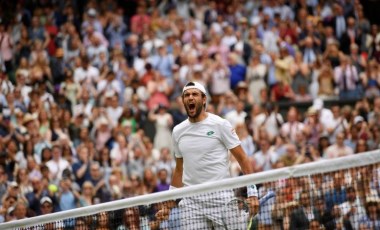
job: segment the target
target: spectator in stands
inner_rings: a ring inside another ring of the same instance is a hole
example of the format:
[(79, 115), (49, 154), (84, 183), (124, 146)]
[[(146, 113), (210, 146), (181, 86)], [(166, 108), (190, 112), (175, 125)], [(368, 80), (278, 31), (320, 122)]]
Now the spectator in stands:
[(319, 218), (318, 213), (315, 209), (311, 204), (310, 195), (308, 191), (303, 191), (300, 196), (300, 197), (299, 201), (300, 207), (296, 209), (291, 213), (290, 224), (290, 229), (309, 229), (311, 221), (315, 219), (318, 220)]
[(326, 230), (339, 229), (353, 229), (353, 228), (350, 223), (347, 219), (343, 218), (341, 210), (339, 206), (340, 205), (334, 205), (331, 212), (333, 218), (325, 224), (325, 226)]
[[(291, 85), (293, 80), (291, 76), (291, 71), (290, 73), (291, 68), (294, 64), (295, 60), (294, 57), (289, 54), (287, 47), (283, 43), (280, 48), (280, 52), (278, 57), (276, 54), (271, 54), (275, 61), (274, 60), (275, 68), (275, 73), (277, 80), (277, 82), (281, 82), (285, 85)], [(300, 58), (301, 57), (301, 53), (299, 53)], [(295, 72), (294, 70), (293, 73)]]
[(113, 15), (113, 16), (110, 23), (106, 29), (105, 33), (107, 36), (109, 40), (111, 50), (112, 49), (118, 48), (123, 50), (124, 46), (124, 42), (127, 35), (127, 26), (124, 22), (122, 17), (118, 15)]
[(297, 149), (295, 145), (293, 144), (287, 144), (286, 148), (286, 152), (278, 159), (277, 163), (281, 164), (283, 167), (287, 167), (298, 164), (302, 162), (302, 157), (301, 159), (300, 153), (297, 152)]
[(27, 215), (27, 211), (28, 205), (23, 201), (17, 201), (14, 207), (13, 215), (17, 221), (18, 220), (24, 219), (28, 217)]
[(94, 203), (105, 202), (109, 201), (110, 197), (110, 191), (107, 191), (104, 176), (104, 172), (102, 172), (100, 166), (99, 162), (95, 161), (92, 161), (90, 165), (90, 180), (89, 180), (92, 184), (94, 190), (93, 193), (95, 197), (96, 197), (98, 201), (93, 201)]
[(374, 199), (370, 197), (369, 196), (366, 200), (365, 206), (366, 216), (360, 222), (359, 226), (362, 228), (369, 228), (369, 229), (373, 228), (375, 229), (379, 227), (380, 226), (379, 215), (379, 201), (378, 199)]
[(139, 209), (138, 211), (137, 207), (133, 207), (131, 208), (126, 209), (123, 215), (123, 224), (117, 227), (117, 230), (138, 229), (140, 229), (140, 224), (141, 226), (140, 220)]
[(315, 220), (311, 220), (309, 224), (309, 229), (312, 230), (317, 230), (322, 228), (322, 225), (318, 222), (320, 221), (313, 219)]
[[(351, 16), (346, 19), (346, 28), (342, 34), (341, 35), (340, 43), (340, 47), (343, 53), (348, 54), (346, 55), (350, 54), (351, 47), (352, 45), (357, 46), (361, 44), (361, 34), (362, 32), (358, 30), (358, 27), (356, 21), (354, 17)], [(360, 69), (357, 70), (360, 71)]]
[(95, 197), (94, 197), (96, 193), (95, 194), (94, 186), (91, 181), (86, 181), (82, 184), (81, 191), (82, 191), (80, 196), (78, 198), (78, 207), (83, 207), (91, 205), (93, 205), (95, 200)]
[(50, 197), (46, 196), (44, 197), (42, 197), (40, 201), (40, 208), (41, 212), (40, 214), (42, 215), (49, 214), (54, 212), (54, 209), (53, 202)]
[(236, 53), (230, 53), (228, 56), (228, 65), (230, 72), (230, 87), (233, 91), (236, 88), (237, 84), (241, 81), (245, 81), (246, 73), (246, 67), (239, 62), (238, 57)]
[(270, 100), (273, 102), (282, 102), (293, 101), (295, 98), (295, 94), (290, 85), (281, 81), (280, 81), (277, 83), (271, 88), (270, 93)]
[(145, 168), (144, 171), (142, 180), (142, 184), (144, 185), (146, 192), (147, 193), (149, 194), (155, 192), (155, 190), (157, 183), (157, 179), (156, 175), (151, 168)]
[[(317, 196), (314, 198), (316, 198), (313, 203), (314, 206), (317, 214), (315, 215), (319, 217), (320, 218), (316, 219), (319, 223), (320, 224), (325, 227), (328, 222), (333, 218), (330, 211), (329, 213), (326, 209), (324, 201), (322, 196)], [(311, 228), (311, 224), (310, 222), (310, 226)]]
[(19, 168), (17, 171), (15, 180), (18, 184), (20, 188), (20, 194), (24, 196), (27, 193), (32, 191), (33, 189), (30, 182), (27, 172), (27, 169), (25, 168)]
[(356, 149), (355, 147), (354, 153), (361, 153), (366, 152), (370, 150), (369, 147), (369, 146), (366, 141), (365, 139), (359, 139), (356, 144)]
[(167, 111), (167, 107), (163, 104), (159, 104), (156, 108), (156, 109), (150, 111), (148, 117), (155, 124), (155, 128), (156, 132), (154, 140), (154, 148), (159, 149), (166, 147), (167, 148), (171, 149), (171, 139), (167, 138), (167, 137), (171, 135), (171, 128), (173, 124), (173, 118), (171, 114)]
[(173, 177), (172, 176), (173, 169), (175, 168), (175, 160), (174, 160), (172, 155), (170, 149), (165, 147), (160, 149), (160, 155), (158, 160), (157, 160), (153, 163), (154, 165), (155, 170), (158, 171), (161, 169), (165, 169), (167, 171), (168, 177), (169, 178)]
[(237, 100), (238, 100), (236, 96), (232, 91), (229, 91), (227, 92), (219, 98), (219, 102), (217, 105), (216, 112), (222, 116), (224, 118), (227, 113), (236, 109), (236, 104)]
[(307, 115), (304, 122), (304, 130), (303, 132), (306, 137), (306, 143), (316, 146), (318, 145), (319, 139), (323, 134), (324, 130), (324, 127), (320, 120), (318, 110), (313, 106), (309, 107), (306, 113)]
[(5, 196), (7, 197), (2, 197), (2, 204), (0, 210), (0, 223), (2, 223), (8, 221), (9, 219), (7, 220), (7, 216), (9, 218), (9, 210), (11, 210), (11, 209), (17, 201), (17, 197), (9, 196)]
[(89, 169), (91, 159), (89, 153), (89, 152), (87, 147), (83, 145), (84, 146), (79, 146), (77, 149), (77, 153), (78, 161), (73, 164), (72, 166), (72, 170), (75, 177), (75, 182), (81, 187), (84, 181), (89, 180), (90, 178), (90, 167)]
[(265, 79), (267, 72), (267, 66), (264, 64), (260, 62), (260, 56), (256, 54), (251, 57), (251, 59), (249, 64), (247, 67), (247, 71), (246, 76), (245, 78), (249, 88), (249, 92), (252, 97), (253, 97), (256, 104), (260, 104), (261, 103), (260, 98), (260, 91), (261, 89), (265, 89), (267, 86), (265, 80)]
[(295, 107), (290, 107), (287, 114), (287, 122), (284, 123), (281, 127), (281, 128), (280, 132), (282, 136), (286, 137), (287, 140), (293, 143), (297, 142), (296, 141), (296, 136), (298, 133), (302, 133), (304, 128), (304, 124), (303, 123), (299, 121), (299, 113), (297, 108)]
[(333, 144), (326, 149), (326, 155), (322, 157), (327, 158), (333, 158), (347, 156), (353, 154), (353, 149), (344, 144), (345, 135), (344, 132), (340, 132), (342, 133), (338, 133), (336, 137), (336, 142), (337, 143)]
[(244, 102), (239, 100), (238, 100), (234, 109), (225, 114), (225, 119), (227, 120), (231, 123), (232, 127), (235, 127), (236, 129), (237, 124), (242, 123), (244, 123), (247, 116), (247, 114), (244, 110)]
[(380, 80), (380, 75), (379, 64), (375, 61), (370, 61), (367, 66), (364, 70), (361, 76), (363, 85), (364, 94), (366, 98), (371, 98), (375, 99), (379, 97), (380, 95), (380, 83), (379, 78)]
[(210, 55), (211, 61), (210, 68), (208, 68), (207, 74), (209, 75), (210, 83), (210, 93), (212, 98), (211, 102), (215, 105), (219, 105), (221, 98), (223, 98), (224, 94), (228, 93), (231, 88), (230, 77), (231, 77), (230, 70), (227, 65), (223, 62), (222, 57), (219, 53), (214, 53)]
[(169, 185), (168, 180), (168, 173), (166, 169), (162, 168), (157, 173), (158, 182), (154, 191), (157, 192), (159, 192), (169, 190), (170, 183)]
[(239, 82), (235, 90), (235, 94), (237, 97), (239, 101), (243, 102), (244, 107), (243, 107), (245, 112), (248, 112), (251, 108), (254, 103), (254, 100), (252, 96), (249, 92), (247, 83), (245, 81), (243, 82)]
[(330, 143), (335, 143), (337, 134), (342, 132), (346, 132), (347, 131), (349, 127), (347, 126), (349, 125), (346, 119), (342, 116), (341, 109), (338, 105), (334, 105), (331, 107), (332, 115), (333, 113), (333, 118), (326, 127), (327, 133), (328, 133), (330, 137), (329, 138)]
[(75, 223), (74, 228), (76, 230), (87, 230), (89, 229), (85, 219), (84, 217), (79, 217), (75, 219)]
[[(325, 202), (327, 211), (331, 211), (334, 212), (337, 210), (332, 210), (336, 208), (341, 209), (336, 205), (339, 205), (347, 201), (347, 196), (346, 187), (345, 187), (343, 174), (340, 172), (334, 172), (336, 173), (332, 173), (332, 183), (333, 181), (332, 187), (327, 190), (324, 195), (325, 198)], [(338, 214), (339, 218), (341, 213)]]
[[(263, 111), (260, 115), (256, 116), (254, 123), (254, 127), (265, 127), (265, 128), (269, 135), (269, 140), (272, 141), (279, 133), (283, 123), (284, 123), (282, 115), (278, 112), (278, 108), (275, 108), (273, 104), (271, 103), (266, 103)], [(253, 131), (257, 133), (257, 130)]]
[(242, 148), (243, 148), (245, 152), (248, 156), (252, 156), (256, 151), (256, 147), (252, 137), (249, 133), (248, 131), (245, 123), (244, 123), (241, 122), (236, 124), (235, 129), (238, 136), (241, 141)]
[(255, 166), (254, 170), (257, 172), (265, 171), (270, 170), (272, 169), (274, 164), (278, 161), (278, 157), (277, 153), (272, 151), (270, 148), (270, 143), (268, 139), (261, 139), (259, 143), (260, 150), (254, 154), (251, 158), (253, 161)]
[(7, 32), (9, 31), (7, 27), (7, 25), (5, 25), (4, 21), (0, 21), (0, 34), (1, 40), (0, 45), (1, 57), (0, 55), (1, 63), (6, 73), (10, 73), (13, 69), (13, 63), (12, 65), (13, 55), (13, 50), (14, 42), (11, 35)]
[(357, 196), (355, 188), (351, 187), (346, 188), (347, 197), (347, 201), (339, 205), (340, 208), (344, 219), (348, 219), (348, 222), (349, 220), (351, 226), (355, 229), (359, 229), (359, 221), (365, 217), (365, 210), (358, 196)]
[(375, 98), (373, 102), (373, 108), (371, 112), (369, 112), (368, 117), (368, 122), (370, 126), (374, 125), (372, 126), (380, 125), (380, 98)]
[[(56, 183), (62, 179), (62, 174), (65, 169), (70, 167), (68, 161), (62, 158), (62, 150), (61, 146), (57, 145), (54, 145), (52, 148), (52, 159), (47, 162), (46, 161), (46, 165), (49, 169), (50, 173), (50, 179)], [(56, 122), (58, 123), (59, 121), (57, 120)]]
[(338, 85), (339, 89), (339, 98), (343, 99), (358, 99), (360, 95), (359, 94), (357, 88), (357, 83), (359, 82), (359, 78), (357, 70), (355, 66), (353, 66), (351, 62), (347, 56), (341, 56), (340, 59), (340, 65), (334, 68), (334, 75), (335, 83)]
[(106, 230), (111, 228), (111, 223), (108, 212), (100, 212), (97, 214), (96, 223), (96, 230)]
[(79, 194), (77, 191), (73, 190), (71, 178), (62, 178), (59, 183), (59, 185), (58, 196), (57, 196), (60, 208), (60, 210), (64, 211), (73, 209), (77, 207), (76, 202), (78, 198), (79, 200)]
[[(298, 52), (296, 52), (294, 60), (294, 62), (290, 63), (288, 70), (290, 76), (291, 81), (289, 81), (290, 86), (292, 87), (292, 91), (297, 95), (300, 95), (300, 89), (303, 90), (301, 89), (307, 90), (305, 93), (308, 93), (308, 90), (311, 80), (311, 72), (310, 68), (306, 62), (302, 60), (302, 53)], [(306, 98), (302, 98), (302, 100), (310, 100), (310, 97)]]
[(136, 13), (131, 19), (131, 32), (137, 34), (137, 35), (141, 35), (146, 28), (148, 28), (151, 19), (150, 18), (146, 11), (146, 6), (145, 8), (144, 4), (140, 4), (137, 8)]
[(31, 178), (31, 182), (33, 189), (33, 191), (28, 192), (25, 196), (28, 201), (29, 205), (29, 209), (35, 213), (36, 215), (40, 214), (40, 208), (41, 206), (40, 201), (43, 197), (48, 196), (50, 195), (49, 191), (44, 185), (41, 179), (42, 178), (35, 177), (33, 178)]

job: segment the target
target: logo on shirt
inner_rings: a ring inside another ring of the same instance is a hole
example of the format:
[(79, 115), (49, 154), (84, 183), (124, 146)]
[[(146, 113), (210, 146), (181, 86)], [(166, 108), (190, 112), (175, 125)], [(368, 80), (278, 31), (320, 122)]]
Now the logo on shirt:
[(209, 136), (210, 136), (214, 134), (214, 131), (209, 131), (206, 133), (208, 137)]

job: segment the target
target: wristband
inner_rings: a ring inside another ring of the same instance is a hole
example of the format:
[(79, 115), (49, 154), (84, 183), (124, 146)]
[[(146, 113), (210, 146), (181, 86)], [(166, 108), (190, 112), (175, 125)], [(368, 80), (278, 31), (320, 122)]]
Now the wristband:
[(258, 193), (256, 185), (248, 185), (247, 188), (247, 197), (251, 197), (253, 196), (258, 197)]
[(169, 186), (169, 190), (177, 189), (178, 188), (171, 185)]

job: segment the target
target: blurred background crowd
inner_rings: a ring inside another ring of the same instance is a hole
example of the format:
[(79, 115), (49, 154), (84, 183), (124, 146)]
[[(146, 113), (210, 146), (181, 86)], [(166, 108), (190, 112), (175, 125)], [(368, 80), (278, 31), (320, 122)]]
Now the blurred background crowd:
[[(252, 1), (158, 0), (140, 1), (106, 0), (102, 1), (48, 0), (20, 1), (1, 1), (0, 44), (0, 222), (96, 204), (133, 196), (167, 190), (175, 163), (171, 143), (171, 129), (187, 118), (181, 99), (182, 88), (189, 81), (198, 81), (208, 88), (208, 110), (229, 120), (236, 130), (256, 172), (329, 158), (335, 158), (380, 148), (380, 35), (378, 25), (367, 18), (362, 4), (357, 0), (274, 0)], [(240, 176), (240, 169), (232, 158), (231, 175)], [(300, 110), (300, 104), (308, 106)]]

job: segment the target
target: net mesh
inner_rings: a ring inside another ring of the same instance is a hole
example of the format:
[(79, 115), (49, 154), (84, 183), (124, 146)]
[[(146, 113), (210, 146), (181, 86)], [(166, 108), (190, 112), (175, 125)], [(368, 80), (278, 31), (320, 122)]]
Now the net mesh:
[[(0, 225), (0, 229), (380, 229), (380, 202), (379, 198), (380, 186), (380, 150), (337, 159), (326, 160), (285, 168), (204, 184), (100, 204), (68, 211), (45, 215), (27, 219), (8, 222)], [(261, 203), (258, 214), (252, 213), (252, 207), (247, 197), (247, 186), (257, 184)]]

